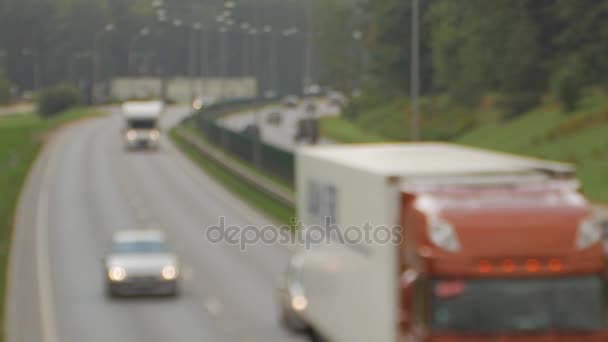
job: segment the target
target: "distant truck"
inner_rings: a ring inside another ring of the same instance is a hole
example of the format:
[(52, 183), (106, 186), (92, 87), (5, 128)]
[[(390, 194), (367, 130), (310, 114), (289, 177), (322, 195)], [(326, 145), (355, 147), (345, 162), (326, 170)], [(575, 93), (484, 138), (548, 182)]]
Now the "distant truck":
[(297, 152), (297, 214), (307, 232), (332, 232), (293, 257), (281, 288), (282, 321), (290, 329), (309, 333), (317, 341), (352, 342), (361, 341), (390, 342), (565, 341), (607, 341), (605, 264), (601, 239), (601, 222), (594, 217), (589, 204), (579, 192), (579, 184), (570, 165), (447, 144), (410, 144), (304, 147)]
[(125, 147), (130, 149), (137, 148), (147, 148), (158, 149), (160, 140), (160, 131), (158, 125), (160, 117), (164, 110), (164, 103), (161, 101), (145, 101), (140, 102), (127, 102), (122, 105), (122, 111), (125, 122), (123, 132)]

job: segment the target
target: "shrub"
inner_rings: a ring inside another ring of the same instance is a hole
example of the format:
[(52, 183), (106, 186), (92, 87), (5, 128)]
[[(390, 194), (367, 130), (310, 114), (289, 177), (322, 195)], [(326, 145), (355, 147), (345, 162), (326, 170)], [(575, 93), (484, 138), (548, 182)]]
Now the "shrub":
[(63, 83), (40, 91), (37, 97), (38, 107), (39, 114), (45, 117), (49, 117), (64, 111), (79, 104), (81, 100), (81, 93), (77, 88), (69, 84)]

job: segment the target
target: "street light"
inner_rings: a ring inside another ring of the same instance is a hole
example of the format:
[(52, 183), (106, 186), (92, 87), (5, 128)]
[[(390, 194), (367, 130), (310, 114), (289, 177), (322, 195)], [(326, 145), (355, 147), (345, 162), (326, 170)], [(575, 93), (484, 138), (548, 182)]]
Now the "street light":
[(87, 57), (91, 57), (92, 55), (91, 51), (83, 51), (76, 54), (71, 57), (68, 63), (68, 79), (73, 82), (76, 83), (75, 70), (75, 65), (78, 60)]
[(227, 49), (227, 42), (226, 44), (228, 29), (226, 26), (221, 26), (219, 30), (220, 36), (220, 83), (221, 81), (220, 88), (220, 98), (224, 100), (225, 94), (225, 83), (227, 76), (227, 58), (228, 54)]
[(248, 70), (249, 57), (247, 51), (248, 53), (248, 47), (247, 42), (250, 35), (250, 24), (246, 22), (242, 22), (240, 27), (243, 32), (242, 37), (242, 74), (244, 78), (247, 74)]
[(190, 89), (191, 101), (194, 101), (196, 96), (195, 91), (195, 73), (196, 65), (195, 61), (196, 55), (196, 37), (195, 33), (202, 29), (202, 24), (197, 22), (191, 26), (190, 34), (189, 53), (188, 69), (190, 80)]
[(132, 38), (129, 45), (128, 58), (128, 63), (129, 74), (132, 75), (134, 66), (135, 66), (136, 54), (136, 44), (141, 37), (149, 36), (150, 32), (150, 28), (144, 27)]
[(98, 50), (99, 42), (100, 38), (106, 33), (115, 31), (115, 26), (112, 24), (107, 24), (104, 28), (95, 35), (93, 43), (93, 57), (92, 55), (93, 60), (92, 67), (93, 68), (92, 73), (91, 101), (94, 105), (96, 102), (96, 92), (95, 90), (98, 77), (98, 73), (100, 58)]
[(419, 57), (419, 0), (412, 0), (412, 21), (411, 58), (411, 127), (410, 138), (412, 141), (416, 141), (420, 139), (419, 126), (419, 106), (418, 102), (420, 82)]

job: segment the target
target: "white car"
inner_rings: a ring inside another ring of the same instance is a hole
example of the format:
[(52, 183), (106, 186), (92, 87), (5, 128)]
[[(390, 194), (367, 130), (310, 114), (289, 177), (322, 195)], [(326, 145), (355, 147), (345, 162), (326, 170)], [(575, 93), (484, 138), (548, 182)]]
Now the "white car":
[(290, 96), (286, 96), (283, 100), (283, 106), (289, 108), (295, 108), (299, 105), (299, 101), (300, 101), (298, 97), (294, 95), (288, 95)]
[(279, 292), (280, 318), (280, 323), (288, 330), (295, 333), (309, 333), (308, 328), (308, 324), (304, 321), (300, 315), (308, 307), (308, 300), (304, 292), (304, 289), (300, 278), (301, 258), (294, 256), (290, 261), (285, 277), (279, 280), (278, 288)]
[(156, 231), (133, 230), (135, 231), (121, 231), (114, 234), (110, 250), (104, 259), (104, 271), (107, 292), (110, 296), (155, 294), (176, 296), (179, 292), (180, 272), (178, 258), (169, 251), (163, 233)]

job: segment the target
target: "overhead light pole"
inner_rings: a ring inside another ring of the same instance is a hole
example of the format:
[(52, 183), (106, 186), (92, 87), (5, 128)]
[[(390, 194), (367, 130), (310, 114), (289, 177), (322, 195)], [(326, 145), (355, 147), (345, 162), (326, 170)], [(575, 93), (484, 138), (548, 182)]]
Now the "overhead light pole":
[(96, 83), (97, 85), (99, 67), (100, 57), (98, 49), (100, 40), (105, 33), (111, 32), (115, 30), (115, 26), (112, 24), (107, 24), (104, 28), (95, 35), (93, 41), (93, 54), (92, 56), (93, 60), (92, 65), (92, 69), (91, 100), (92, 104), (96, 104)]
[(410, 141), (418, 141), (420, 138), (420, 133), (419, 128), (420, 124), (419, 103), (418, 104), (420, 88), (419, 43), (419, 0), (412, 0), (412, 28), (411, 51), (411, 124)]
[(201, 23), (196, 23), (191, 26), (190, 32), (189, 55), (188, 66), (189, 70), (188, 70), (190, 81), (190, 94), (191, 98), (190, 99), (192, 103), (196, 97), (195, 90), (196, 65), (196, 50), (197, 36), (196, 34), (200, 31), (202, 27)]
[(143, 37), (147, 36), (151, 33), (150, 32), (149, 28), (145, 27), (140, 30), (131, 40), (129, 45), (128, 56), (128, 67), (129, 75), (133, 75), (136, 59), (136, 45), (139, 39)]

